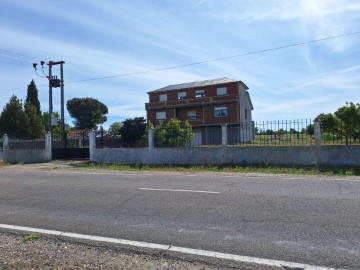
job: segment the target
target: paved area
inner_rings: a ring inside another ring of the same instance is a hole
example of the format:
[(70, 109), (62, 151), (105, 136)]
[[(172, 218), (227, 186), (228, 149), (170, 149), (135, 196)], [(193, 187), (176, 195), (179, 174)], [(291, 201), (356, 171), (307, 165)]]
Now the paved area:
[[(331, 177), (221, 173), (125, 172), (74, 169), (72, 165), (63, 161), (43, 164), (29, 165), (13, 165), (0, 168), (0, 219), (2, 223), (125, 239), (215, 251), (264, 258), (348, 269), (359, 269), (360, 247), (359, 231), (360, 185), (360, 177)], [(206, 263), (205, 266), (225, 268), (230, 266)], [(202, 260), (202, 258), (190, 258), (187, 262)], [(237, 265), (235, 269), (244, 269)]]

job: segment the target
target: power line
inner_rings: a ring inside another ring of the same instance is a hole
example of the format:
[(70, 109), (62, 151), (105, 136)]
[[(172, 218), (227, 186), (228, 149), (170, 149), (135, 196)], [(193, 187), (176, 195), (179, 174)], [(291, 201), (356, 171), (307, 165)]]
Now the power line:
[(360, 34), (360, 30), (356, 32), (348, 33), (342, 35), (332, 36), (324, 38), (313, 40), (281, 46), (267, 49), (259, 50), (236, 55), (218, 58), (196, 62), (180, 65), (155, 69), (148, 70), (144, 71), (129, 73), (122, 74), (109, 76), (100, 77), (87, 79), (72, 81), (66, 83), (71, 83), (89, 81), (96, 80), (105, 79), (135, 75), (143, 74), (167, 70), (180, 68), (208, 63), (213, 62), (246, 56), (250, 55), (279, 50), (292, 47), (304, 45), (319, 42), (337, 38)]
[[(26, 87), (18, 87), (14, 88), (9, 88), (1, 89), (0, 91), (5, 91), (3, 92), (9, 91), (22, 89), (26, 89)], [(40, 85), (36, 85), (39, 87), (49, 86), (47, 85), (49, 84), (44, 84)]]
[[(181, 68), (219, 61), (242, 57), (250, 55), (258, 54), (268, 52), (280, 50), (293, 47), (325, 41), (338, 38), (350, 36), (360, 34), (360, 30), (355, 32), (349, 33), (312, 40), (303, 42), (290, 44), (271, 48), (260, 50), (245, 53), (224, 57), (207, 60), (186, 64), (167, 67), (136, 72), (101, 77), (97, 77), (86, 79), (71, 81), (65, 83), (73, 83), (91, 81), (97, 80), (106, 79), (136, 75), (149, 73)], [(7, 89), (0, 89), (0, 91), (8, 91), (14, 89), (21, 89), (19, 88), (9, 88)], [(1, 50), (2, 51), (13, 53), (9, 51)], [(44, 84), (40, 86), (45, 86)], [(22, 56), (29, 57), (24, 55)]]
[(10, 57), (2, 56), (0, 54), (0, 59), (4, 59), (6, 61), (14, 62), (18, 63), (22, 63), (31, 64), (31, 62), (22, 60), (20, 59), (8, 58)]
[(10, 62), (21, 63), (27, 63), (25, 64), (31, 63), (30, 60), (34, 59), (33, 57), (8, 50), (0, 49), (0, 59), (3, 59)]
[(22, 54), (15, 52), (7, 50), (1, 49), (0, 50), (0, 54), (5, 54), (20, 58), (25, 58), (33, 60), (34, 58), (30, 56), (23, 54)]

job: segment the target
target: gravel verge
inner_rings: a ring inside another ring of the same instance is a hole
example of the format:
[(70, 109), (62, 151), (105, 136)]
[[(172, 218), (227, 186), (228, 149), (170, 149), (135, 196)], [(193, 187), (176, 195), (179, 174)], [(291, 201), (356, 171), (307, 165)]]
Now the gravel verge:
[(280, 268), (268, 267), (264, 267), (256, 265), (242, 265), (235, 262), (212, 259), (193, 258), (179, 254), (168, 254), (157, 251), (145, 250), (115, 246), (116, 245), (74, 241), (57, 237), (34, 234), (39, 238), (31, 238), (27, 241), (23, 240), (32, 234), (27, 233), (8, 231), (0, 229), (0, 269), (5, 270), (21, 269), (26, 270), (35, 269), (39, 270), (92, 269), (129, 269), (133, 270), (148, 269), (177, 269), (212, 270), (216, 269), (273, 270)]

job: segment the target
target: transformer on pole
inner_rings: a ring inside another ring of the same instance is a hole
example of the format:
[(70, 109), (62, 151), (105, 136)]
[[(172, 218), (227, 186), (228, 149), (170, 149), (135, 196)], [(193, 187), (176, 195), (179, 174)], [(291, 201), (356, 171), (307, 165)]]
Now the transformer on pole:
[[(53, 110), (52, 99), (52, 88), (61, 88), (61, 141), (62, 147), (66, 147), (65, 143), (66, 143), (65, 131), (64, 110), (64, 82), (63, 67), (64, 61), (59, 61), (55, 62), (50, 60), (47, 64), (49, 68), (49, 71), (47, 76), (44, 72), (44, 67), (45, 61), (41, 61), (40, 63), (42, 67), (42, 70), (49, 82), (49, 131), (52, 135)], [(53, 76), (52, 73), (52, 67), (56, 65), (60, 65), (60, 79), (57, 78), (57, 76)], [(37, 69), (36, 68), (37, 64), (33, 62), (33, 66), (38, 76), (43, 77), (37, 73)]]

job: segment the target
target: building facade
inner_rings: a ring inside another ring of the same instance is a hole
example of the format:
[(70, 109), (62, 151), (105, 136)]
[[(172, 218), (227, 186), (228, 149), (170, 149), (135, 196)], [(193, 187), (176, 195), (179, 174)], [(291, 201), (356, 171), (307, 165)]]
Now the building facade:
[[(194, 140), (199, 142), (195, 144), (209, 144), (209, 141), (219, 140), (217, 139), (210, 140), (210, 133), (218, 133), (218, 128), (225, 124), (230, 125), (239, 126), (239, 130), (234, 132), (241, 133), (241, 124), (252, 123), (252, 113), (253, 107), (248, 90), (249, 89), (242, 81), (226, 78), (171, 85), (149, 92), (149, 102), (145, 104), (148, 120), (155, 125), (159, 121), (168, 122), (172, 117), (183, 121), (188, 120), (193, 127), (194, 133)], [(253, 134), (243, 135), (242, 141), (250, 140)], [(208, 129), (213, 129), (213, 132), (209, 132)]]

